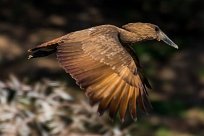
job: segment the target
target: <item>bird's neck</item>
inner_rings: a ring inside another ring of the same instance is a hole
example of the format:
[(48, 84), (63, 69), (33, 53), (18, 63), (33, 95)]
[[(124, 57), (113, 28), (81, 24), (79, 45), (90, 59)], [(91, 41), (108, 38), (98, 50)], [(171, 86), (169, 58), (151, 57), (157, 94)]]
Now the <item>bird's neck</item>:
[(134, 33), (126, 30), (124, 29), (119, 28), (119, 36), (121, 41), (125, 43), (135, 43), (146, 40), (150, 40), (152, 38), (147, 39), (147, 37), (142, 35), (138, 33)]

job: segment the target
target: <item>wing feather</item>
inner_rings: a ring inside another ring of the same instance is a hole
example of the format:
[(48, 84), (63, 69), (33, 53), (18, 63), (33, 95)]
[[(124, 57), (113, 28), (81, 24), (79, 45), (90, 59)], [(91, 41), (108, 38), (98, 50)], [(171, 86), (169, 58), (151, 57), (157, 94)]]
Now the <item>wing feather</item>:
[(124, 94), (127, 92), (123, 90), (127, 90), (127, 86), (129, 86), (123, 81), (121, 81), (121, 82), (117, 88), (117, 93), (113, 98), (110, 104), (109, 112), (109, 116), (112, 118), (114, 118), (114, 117), (116, 114), (119, 107), (119, 105), (121, 101), (122, 97), (124, 97)]
[(132, 96), (130, 100), (129, 110), (130, 110), (131, 117), (134, 119), (136, 118), (136, 106), (137, 108), (136, 103), (139, 93), (138, 95), (139, 92), (139, 89), (138, 88), (134, 88)]
[(125, 115), (127, 108), (129, 100), (129, 96), (131, 88), (131, 86), (127, 84), (126, 85), (126, 90), (127, 90), (123, 96), (121, 101), (120, 102), (119, 111), (120, 119), (123, 123), (124, 121)]
[(118, 92), (118, 90), (116, 90), (118, 85), (121, 81), (121, 78), (118, 78), (116, 75), (115, 79), (112, 79), (115, 81), (110, 82), (113, 84), (109, 86), (106, 91), (108, 92), (104, 97), (104, 98), (100, 103), (98, 109), (100, 111), (103, 113), (108, 107), (112, 99)]

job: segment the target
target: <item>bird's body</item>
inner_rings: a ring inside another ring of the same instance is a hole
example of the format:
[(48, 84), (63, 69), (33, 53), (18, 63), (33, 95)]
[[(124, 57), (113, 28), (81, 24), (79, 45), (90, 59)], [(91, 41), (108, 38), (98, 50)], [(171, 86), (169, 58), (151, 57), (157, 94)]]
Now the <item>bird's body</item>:
[(61, 37), (40, 45), (30, 50), (31, 54), (29, 58), (46, 56), (52, 53), (56, 52), (58, 61), (68, 74), (69, 73), (74, 79), (80, 87), (86, 90), (86, 94), (89, 98), (92, 104), (99, 103), (98, 111), (101, 115), (107, 109), (111, 118), (119, 111), (119, 114), (122, 121), (124, 120), (126, 112), (129, 108), (129, 112), (132, 118), (136, 118), (137, 106), (139, 106), (143, 111), (147, 112), (147, 108), (151, 107), (147, 97), (147, 90), (150, 86), (146, 78), (144, 76), (139, 61), (131, 48), (130, 44), (145, 40), (150, 40), (155, 39), (160, 40), (161, 36), (159, 37), (156, 32), (157, 26), (146, 23), (131, 23), (123, 26), (123, 29), (112, 25), (102, 25), (79, 31), (73, 32)]

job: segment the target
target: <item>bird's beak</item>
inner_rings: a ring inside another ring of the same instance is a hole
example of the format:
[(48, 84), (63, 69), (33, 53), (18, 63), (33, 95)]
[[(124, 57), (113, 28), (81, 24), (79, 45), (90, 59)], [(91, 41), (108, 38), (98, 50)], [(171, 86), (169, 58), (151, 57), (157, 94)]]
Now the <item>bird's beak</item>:
[(178, 47), (166, 34), (160, 30), (158, 33), (158, 40), (157, 38), (158, 41), (162, 40), (163, 41), (167, 44), (177, 49), (178, 49)]

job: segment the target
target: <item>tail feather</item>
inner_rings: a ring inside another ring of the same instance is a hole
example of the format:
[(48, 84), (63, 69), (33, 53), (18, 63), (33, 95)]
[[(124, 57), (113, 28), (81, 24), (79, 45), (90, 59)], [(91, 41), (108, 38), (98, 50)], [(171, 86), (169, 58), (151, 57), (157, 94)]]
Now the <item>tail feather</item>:
[(53, 45), (45, 46), (41, 46), (41, 45), (34, 48), (28, 50), (29, 54), (28, 59), (40, 57), (44, 57), (54, 53), (56, 52), (57, 48), (56, 48), (58, 44), (51, 44)]

